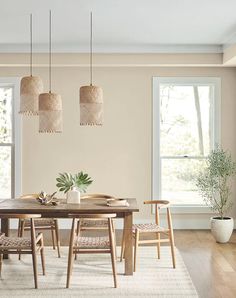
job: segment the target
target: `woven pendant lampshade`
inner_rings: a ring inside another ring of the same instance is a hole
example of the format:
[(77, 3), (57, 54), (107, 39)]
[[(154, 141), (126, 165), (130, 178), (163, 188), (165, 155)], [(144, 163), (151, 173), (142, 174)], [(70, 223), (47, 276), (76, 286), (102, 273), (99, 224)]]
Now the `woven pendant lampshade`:
[(102, 88), (97, 86), (93, 86), (92, 81), (92, 53), (93, 55), (92, 48), (92, 13), (91, 11), (90, 18), (90, 85), (88, 86), (82, 86), (80, 89), (80, 125), (103, 125), (103, 93)]
[(47, 93), (43, 93), (39, 95), (39, 132), (42, 133), (61, 133), (62, 131), (62, 102), (61, 97), (59, 94), (53, 93), (51, 91), (51, 62), (52, 58), (51, 45), (51, 12), (50, 10), (49, 19), (49, 92)]
[(53, 93), (43, 93), (39, 95), (39, 132), (42, 133), (58, 133), (62, 132), (62, 103), (61, 96), (57, 94)]
[(19, 113), (25, 115), (38, 115), (38, 99), (39, 95), (43, 90), (43, 83), (40, 77), (32, 76), (26, 76), (21, 79), (20, 92), (20, 109)]
[(20, 109), (19, 113), (23, 115), (38, 115), (38, 99), (39, 95), (43, 90), (43, 83), (40, 77), (32, 75), (32, 43), (33, 38), (32, 37), (32, 13), (30, 16), (30, 76), (23, 77), (21, 80), (20, 91)]
[(92, 86), (82, 86), (80, 89), (80, 125), (102, 125), (103, 123), (103, 93), (102, 88), (96, 86), (90, 85)]

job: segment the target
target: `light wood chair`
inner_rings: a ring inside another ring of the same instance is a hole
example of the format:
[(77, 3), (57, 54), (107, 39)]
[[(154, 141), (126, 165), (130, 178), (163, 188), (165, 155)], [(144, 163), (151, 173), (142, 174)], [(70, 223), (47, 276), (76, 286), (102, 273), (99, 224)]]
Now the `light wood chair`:
[[(37, 230), (41, 230), (39, 231), (47, 230), (51, 231), (53, 249), (55, 249), (55, 244), (56, 242), (58, 256), (60, 259), (60, 238), (58, 224), (58, 220), (53, 218), (39, 218), (34, 221), (36, 231)], [(29, 231), (30, 229), (30, 220), (26, 219), (20, 219), (18, 225), (18, 235), (19, 237), (23, 237), (25, 231)], [(19, 197), (22, 199), (37, 198), (38, 194), (29, 194)], [(21, 257), (21, 255), (20, 254), (19, 257), (19, 261)]]
[[(112, 221), (113, 218), (116, 217), (116, 214), (88, 214), (80, 215), (72, 214), (69, 216), (73, 218), (70, 239), (68, 259), (67, 280), (66, 287), (69, 288), (70, 284), (70, 278), (72, 273), (72, 269), (74, 260), (74, 255), (78, 254), (101, 253), (109, 253), (111, 256), (114, 285), (115, 289), (117, 287), (116, 268), (115, 245), (115, 232), (113, 228)], [(77, 221), (84, 218), (89, 219), (102, 219), (108, 221), (108, 229), (107, 227), (108, 236), (98, 237), (89, 237), (77, 235), (76, 230), (76, 225)]]
[(38, 214), (0, 214), (0, 218), (9, 218), (26, 219), (30, 221), (30, 228), (31, 236), (30, 238), (22, 237), (7, 237), (3, 234), (0, 235), (0, 276), (2, 271), (3, 254), (31, 254), (32, 256), (33, 267), (34, 279), (35, 288), (38, 288), (37, 271), (37, 262), (36, 253), (40, 251), (41, 257), (43, 275), (45, 275), (45, 267), (44, 250), (43, 235), (44, 234), (40, 233), (36, 236), (35, 230), (34, 219), (38, 219), (42, 216)]
[[(84, 234), (81, 232), (92, 231), (98, 231), (107, 230), (108, 228), (108, 223), (107, 219), (97, 218), (80, 218), (77, 223), (76, 234), (78, 236)], [(81, 197), (81, 199), (94, 200), (105, 201), (103, 200), (114, 198), (110, 196), (105, 194), (86, 194)], [(114, 223), (112, 220), (113, 230), (114, 228)], [(76, 260), (77, 256), (75, 253), (75, 258)], [(116, 243), (115, 246), (116, 248)]]
[[(101, 230), (107, 230), (108, 228), (108, 221), (100, 218), (91, 218), (93, 219), (87, 218), (81, 218), (77, 223), (77, 237), (82, 231)], [(103, 194), (86, 194), (81, 197), (81, 200), (85, 199), (90, 200), (104, 200), (112, 198), (111, 196)]]
[[(139, 244), (146, 244), (157, 243), (157, 251), (158, 259), (160, 259), (160, 244), (166, 242), (170, 243), (172, 259), (173, 268), (177, 267), (176, 266), (175, 258), (174, 243), (174, 239), (172, 223), (170, 208), (169, 209), (170, 204), (169, 201), (163, 200), (154, 200), (150, 201), (144, 201), (144, 204), (150, 204), (155, 206), (155, 223), (138, 224), (134, 224), (132, 227), (133, 236), (135, 241), (134, 250), (134, 273), (136, 270), (137, 251)], [(160, 222), (159, 209), (166, 208), (167, 212), (167, 217), (168, 227), (166, 228), (160, 226)], [(150, 239), (140, 240), (141, 234), (153, 234), (155, 232), (157, 239)], [(120, 260), (122, 261), (124, 257), (125, 248), (124, 235), (124, 231), (123, 234), (122, 241), (121, 256)], [(167, 238), (161, 239), (161, 234), (167, 235)]]

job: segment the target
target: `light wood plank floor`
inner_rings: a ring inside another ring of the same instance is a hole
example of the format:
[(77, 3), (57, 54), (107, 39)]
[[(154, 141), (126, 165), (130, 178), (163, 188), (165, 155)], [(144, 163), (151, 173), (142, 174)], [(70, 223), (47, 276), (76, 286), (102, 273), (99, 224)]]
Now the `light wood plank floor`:
[[(205, 298), (230, 298), (236, 297), (236, 232), (233, 233), (229, 243), (225, 244), (216, 244), (209, 230), (175, 230), (175, 240), (176, 246), (180, 251), (186, 265), (197, 290), (200, 297)], [(60, 230), (61, 240), (61, 245), (68, 245), (69, 237), (69, 230)], [(49, 245), (51, 241), (50, 238), (50, 234), (45, 233), (45, 245)], [(120, 245), (121, 235), (121, 231), (117, 231), (117, 245)]]

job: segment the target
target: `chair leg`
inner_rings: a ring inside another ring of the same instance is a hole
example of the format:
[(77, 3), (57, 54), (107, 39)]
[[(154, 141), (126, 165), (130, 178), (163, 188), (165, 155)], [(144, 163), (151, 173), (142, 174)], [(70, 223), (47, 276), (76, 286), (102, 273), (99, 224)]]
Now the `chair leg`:
[(21, 233), (21, 221), (19, 218), (18, 223), (18, 237), (20, 237)]
[(77, 221), (76, 234), (76, 236), (78, 236), (80, 232), (80, 227), (81, 219)]
[(114, 287), (117, 288), (117, 279), (116, 264), (116, 260), (115, 243), (115, 239), (114, 228), (112, 224), (112, 221), (109, 217), (109, 231), (110, 247), (111, 254), (112, 268), (113, 273)]
[[(18, 219), (18, 225), (17, 236), (20, 237), (21, 233), (21, 221), (22, 220)], [(16, 250), (19, 252), (18, 258), (20, 261), (20, 250)]]
[(116, 236), (114, 223), (112, 220), (112, 231), (114, 236), (113, 240), (114, 238), (114, 242), (115, 254), (115, 260), (117, 260), (117, 249), (116, 240)]
[[(76, 232), (76, 236), (78, 236), (80, 234), (81, 230), (81, 220), (80, 218), (77, 222)], [(77, 260), (77, 254), (75, 251), (75, 254), (74, 259)]]
[(137, 229), (135, 231), (135, 240), (134, 255), (134, 272), (136, 272), (136, 267), (137, 257), (137, 253), (139, 241), (139, 233)]
[(33, 272), (34, 274), (34, 280), (36, 290), (38, 288), (37, 271), (37, 266), (36, 249), (36, 240), (35, 229), (34, 222), (33, 218), (30, 219), (31, 223), (31, 230), (30, 228), (31, 236), (32, 253)]
[(111, 250), (111, 254), (112, 266), (113, 275), (114, 283), (114, 287), (117, 288), (117, 279), (116, 274), (117, 276), (116, 267), (116, 260), (115, 247), (113, 243)]
[(170, 231), (169, 237), (170, 241), (171, 249), (172, 260), (173, 268), (176, 268), (175, 253), (174, 242), (173, 231)]
[(58, 222), (57, 220), (53, 221), (55, 222), (55, 228), (56, 240), (58, 255), (59, 259), (61, 257), (60, 250), (60, 238), (59, 233)]
[(123, 227), (122, 239), (121, 244), (121, 249), (120, 262), (122, 262), (124, 258), (125, 248), (125, 234), (124, 236), (125, 232), (124, 234), (125, 231)]
[(43, 236), (40, 241), (41, 248), (40, 251), (41, 259), (42, 269), (43, 275), (47, 274), (45, 272), (45, 264), (44, 249), (44, 245)]
[[(20, 226), (19, 237), (23, 237), (24, 235), (24, 228), (25, 224), (24, 219), (22, 222), (21, 220)], [(18, 259), (21, 260), (21, 255), (19, 252), (19, 256)], [(20, 253), (20, 250), (19, 251)]]
[(52, 244), (54, 251), (55, 249), (55, 231), (53, 227), (51, 227), (52, 240)]
[[(157, 251), (158, 259), (160, 259), (160, 242), (158, 242), (157, 245)], [(160, 234), (160, 233), (157, 233), (157, 240), (160, 241), (160, 237), (161, 239)]]
[(169, 208), (167, 208), (167, 216), (169, 231), (169, 239), (171, 248), (171, 252), (172, 258), (173, 268), (176, 268), (175, 254), (174, 239), (172, 224), (171, 214)]
[(33, 267), (34, 279), (35, 287), (37, 290), (38, 286), (37, 273), (37, 263), (36, 252), (34, 251), (32, 251), (32, 257)]
[(68, 259), (67, 276), (66, 288), (69, 288), (70, 284), (70, 280), (72, 272), (73, 262), (74, 260), (73, 255), (74, 247), (73, 249), (74, 244), (74, 240), (75, 224), (75, 219), (73, 218), (71, 231), (70, 240), (69, 248)]
[(0, 279), (2, 276), (2, 268), (3, 256), (4, 255), (0, 254)]
[(67, 279), (66, 288), (69, 288), (70, 284), (70, 279), (72, 274), (73, 262), (74, 261), (73, 254), (73, 247), (71, 247), (69, 248), (68, 261), (67, 275)]

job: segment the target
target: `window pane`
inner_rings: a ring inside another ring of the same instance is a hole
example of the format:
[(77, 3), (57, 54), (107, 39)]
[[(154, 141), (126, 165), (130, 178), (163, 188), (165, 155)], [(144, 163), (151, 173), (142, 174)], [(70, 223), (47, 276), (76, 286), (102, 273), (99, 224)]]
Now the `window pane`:
[(160, 109), (161, 113), (160, 118), (160, 129), (161, 133), (160, 144), (160, 148), (161, 156), (180, 156), (178, 155), (207, 156), (210, 150), (211, 128), (210, 121), (211, 121), (210, 114), (210, 107), (212, 92), (212, 86), (188, 86), (168, 85), (164, 84), (160, 86)]
[(12, 99), (13, 91), (12, 87), (0, 87), (0, 143), (11, 143), (12, 141)]
[(205, 164), (205, 159), (201, 160), (195, 159), (189, 159), (161, 159), (161, 183), (162, 191), (161, 198), (171, 201), (174, 204), (203, 204), (203, 201), (201, 197), (198, 193), (195, 183), (196, 176)]
[(7, 146), (0, 146), (0, 198), (11, 198), (11, 147)]

